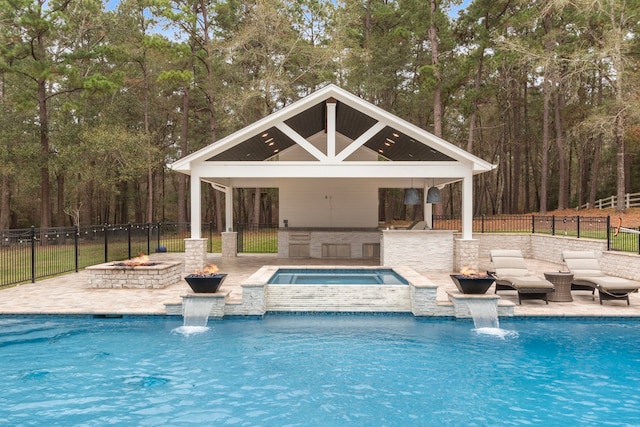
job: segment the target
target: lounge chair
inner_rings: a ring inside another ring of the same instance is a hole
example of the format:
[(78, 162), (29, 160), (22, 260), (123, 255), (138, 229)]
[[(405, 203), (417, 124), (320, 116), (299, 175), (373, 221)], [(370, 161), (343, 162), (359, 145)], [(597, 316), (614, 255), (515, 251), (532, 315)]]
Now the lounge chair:
[(522, 299), (543, 299), (548, 305), (548, 294), (554, 291), (554, 285), (550, 282), (534, 275), (528, 270), (520, 250), (491, 250), (490, 255), (495, 271), (489, 273), (496, 279), (495, 291), (504, 290), (513, 290), (517, 291), (519, 304), (522, 304)]
[(597, 288), (601, 305), (604, 300), (617, 300), (621, 299), (626, 300), (628, 305), (630, 305), (629, 294), (633, 292), (637, 292), (640, 287), (640, 282), (607, 275), (602, 272), (596, 255), (593, 251), (563, 251), (562, 254), (563, 259), (568, 269), (574, 276), (572, 283), (572, 289), (581, 290), (592, 290), (593, 294)]

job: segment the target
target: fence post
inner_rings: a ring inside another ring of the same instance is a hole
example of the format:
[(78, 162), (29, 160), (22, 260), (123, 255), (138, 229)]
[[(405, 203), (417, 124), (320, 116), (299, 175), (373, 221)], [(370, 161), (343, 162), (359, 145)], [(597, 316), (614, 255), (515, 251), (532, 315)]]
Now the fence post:
[(531, 226), (532, 234), (535, 234), (535, 215), (532, 215), (531, 218)]
[(32, 283), (35, 283), (35, 276), (36, 272), (35, 267), (35, 238), (36, 234), (35, 230), (35, 226), (32, 225), (31, 228), (31, 279)]
[(104, 233), (104, 262), (107, 263), (108, 261), (108, 235), (107, 237), (108, 231), (108, 226), (105, 222), (103, 229)]
[(150, 222), (148, 223), (147, 224), (147, 254), (151, 254), (151, 248), (150, 244), (151, 238), (151, 231), (152, 223)]
[(131, 259), (132, 258), (131, 247), (131, 231), (132, 227), (131, 223), (128, 223), (127, 226), (127, 236), (128, 250), (128, 254), (127, 259)]
[(242, 225), (239, 223), (236, 224), (237, 236), (237, 253), (243, 252), (243, 232)]
[(156, 249), (157, 251), (159, 247), (160, 249), (161, 243), (161, 239), (160, 235), (161, 231), (161, 222), (158, 222), (157, 225), (157, 244)]
[(577, 219), (577, 238), (580, 238), (580, 217), (578, 214)]
[(606, 219), (606, 226), (607, 234), (606, 232), (607, 238), (607, 251), (610, 251), (611, 244), (610, 225), (610, 216), (607, 216)]
[(209, 252), (213, 252), (213, 220), (208, 223), (209, 238), (208, 240)]
[(555, 215), (552, 215), (552, 236), (555, 236)]
[(482, 214), (481, 217), (481, 233), (484, 233), (485, 227), (485, 214)]
[(75, 272), (77, 273), (79, 270), (79, 235), (80, 231), (78, 225), (74, 225), (74, 237), (75, 257)]

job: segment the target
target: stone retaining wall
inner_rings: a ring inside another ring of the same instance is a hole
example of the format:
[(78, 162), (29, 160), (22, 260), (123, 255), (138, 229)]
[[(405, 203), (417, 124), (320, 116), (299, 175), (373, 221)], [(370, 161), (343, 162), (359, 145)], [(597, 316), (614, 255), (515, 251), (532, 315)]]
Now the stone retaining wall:
[(473, 238), (479, 240), (480, 258), (489, 258), (489, 249), (520, 249), (524, 257), (553, 263), (562, 264), (562, 250), (586, 250), (593, 251), (598, 256), (601, 269), (606, 274), (640, 281), (640, 255), (622, 252), (607, 251), (607, 242), (602, 240), (533, 234), (474, 234)]

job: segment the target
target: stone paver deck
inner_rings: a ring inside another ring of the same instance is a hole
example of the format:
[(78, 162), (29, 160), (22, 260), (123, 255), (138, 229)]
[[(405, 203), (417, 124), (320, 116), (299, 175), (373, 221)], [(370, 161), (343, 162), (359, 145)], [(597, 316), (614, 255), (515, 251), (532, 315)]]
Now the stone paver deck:
[[(165, 304), (180, 304), (182, 296), (192, 292), (185, 281), (160, 289), (92, 289), (88, 287), (88, 273), (83, 271), (0, 290), (0, 314), (110, 314), (133, 315), (166, 315)], [(514, 316), (601, 316), (640, 317), (640, 296), (637, 292), (630, 296), (631, 305), (627, 306), (626, 301), (606, 301), (600, 306), (596, 295), (595, 301), (589, 292), (584, 291), (572, 292), (574, 302), (551, 302), (547, 305), (541, 300), (527, 300), (518, 306), (516, 291), (501, 291), (501, 298), (515, 303)], [(215, 254), (209, 254), (208, 261), (217, 265), (221, 272), (229, 274), (221, 289), (230, 291), (230, 299), (239, 301), (243, 295), (240, 284), (263, 265), (378, 265), (378, 260), (330, 260), (308, 259), (280, 259), (273, 255), (243, 255), (233, 258), (225, 258)], [(439, 285), (437, 301), (448, 301), (446, 291), (456, 289), (447, 272), (419, 272)], [(544, 271), (558, 271), (562, 269), (562, 265), (527, 259), (527, 264), (530, 270), (542, 276)], [(183, 253), (153, 254), (152, 260), (183, 260)], [(482, 260), (480, 264), (485, 269), (489, 267), (488, 260)], [(492, 287), (488, 292), (494, 292)]]

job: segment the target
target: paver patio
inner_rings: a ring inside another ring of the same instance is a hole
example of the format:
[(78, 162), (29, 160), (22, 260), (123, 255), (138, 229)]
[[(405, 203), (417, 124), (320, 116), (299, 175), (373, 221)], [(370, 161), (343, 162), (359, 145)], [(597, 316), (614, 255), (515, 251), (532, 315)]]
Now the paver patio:
[[(166, 313), (165, 303), (181, 303), (181, 296), (192, 292), (185, 281), (160, 289), (88, 289), (88, 273), (81, 271), (14, 287), (0, 290), (0, 314), (98, 314), (161, 315)], [(515, 302), (514, 316), (601, 316), (640, 317), (640, 295), (636, 293), (630, 296), (630, 307), (623, 301), (605, 301), (603, 306), (586, 291), (572, 292), (574, 302), (551, 302), (547, 305), (541, 300), (528, 300), (517, 306), (517, 292), (504, 291), (499, 294), (504, 300)], [(270, 255), (243, 255), (236, 257), (223, 257), (209, 253), (208, 261), (215, 264), (228, 275), (221, 289), (230, 291), (230, 299), (239, 300), (242, 296), (241, 283), (263, 265), (379, 265), (377, 260), (280, 259)], [(437, 301), (448, 301), (446, 291), (456, 289), (447, 272), (419, 272), (439, 285)], [(530, 270), (542, 276), (544, 271), (559, 271), (563, 265), (528, 259), (527, 264)], [(154, 260), (182, 260), (184, 255), (179, 252), (152, 255)], [(489, 268), (489, 260), (481, 260), (480, 267)], [(488, 292), (494, 292), (492, 287)]]

